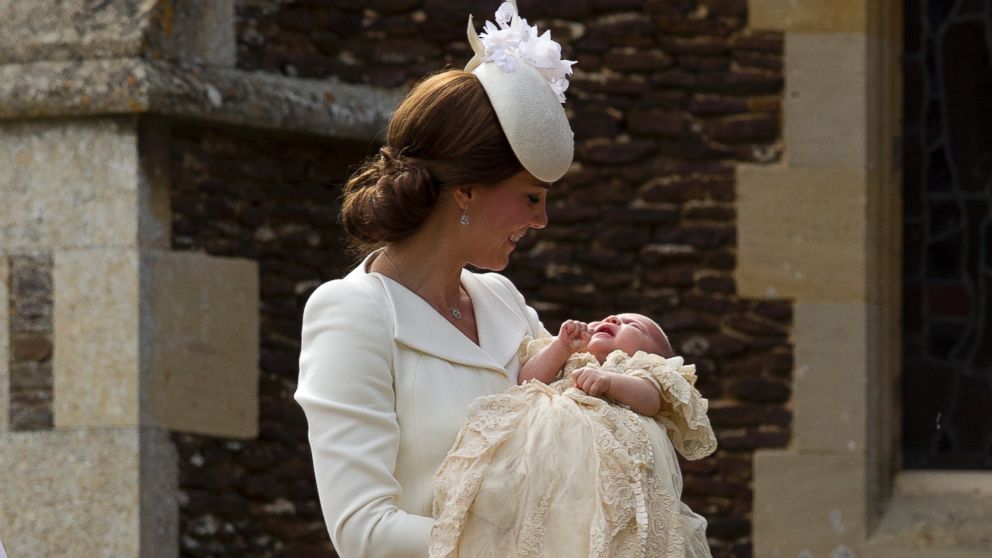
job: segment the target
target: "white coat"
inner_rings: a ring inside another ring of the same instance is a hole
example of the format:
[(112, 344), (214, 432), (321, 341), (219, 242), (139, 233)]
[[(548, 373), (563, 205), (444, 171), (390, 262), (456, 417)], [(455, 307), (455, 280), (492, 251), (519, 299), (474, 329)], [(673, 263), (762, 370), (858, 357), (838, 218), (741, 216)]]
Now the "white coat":
[(426, 557), (432, 524), (433, 475), (454, 442), (473, 398), (498, 393), (516, 384), (519, 364), (516, 354), (524, 335), (535, 337), (547, 335), (537, 316), (509, 280), (496, 273), (476, 274), (463, 269), (460, 279), (474, 306), (479, 342), (477, 346), (416, 294), (383, 275), (365, 271), (372, 255), (343, 279), (323, 283), (307, 301), (303, 314), (299, 382), (295, 397), (307, 416), (317, 487), (325, 521), (334, 547), (343, 558), (388, 557)]

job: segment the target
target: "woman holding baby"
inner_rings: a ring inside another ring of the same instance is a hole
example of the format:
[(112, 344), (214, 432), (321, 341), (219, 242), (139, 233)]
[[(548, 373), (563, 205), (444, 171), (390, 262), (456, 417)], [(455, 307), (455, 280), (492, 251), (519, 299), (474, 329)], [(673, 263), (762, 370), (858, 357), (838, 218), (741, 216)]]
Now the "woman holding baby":
[[(573, 152), (572, 134), (562, 106), (571, 62), (560, 60), (558, 45), (517, 16), (513, 4), (505, 2), (480, 38), (469, 28), (469, 39), (476, 54), (463, 71), (443, 71), (420, 82), (402, 101), (392, 116), (384, 146), (347, 181), (341, 215), (342, 226), (356, 245), (369, 251), (360, 265), (342, 279), (326, 282), (311, 295), (304, 310), (299, 384), (295, 397), (307, 415), (318, 490), (329, 533), (337, 552), (344, 557), (455, 555), (482, 555), (458, 543), (485, 544), (497, 533), (472, 514), (494, 504), (483, 499), (500, 483), (500, 471), (482, 467), (508, 462), (502, 455), (527, 413), (518, 403), (529, 398), (570, 397), (580, 414), (589, 409), (630, 422), (628, 415), (669, 415), (677, 427), (685, 427), (679, 405), (689, 404), (697, 424), (706, 400), (668, 400), (669, 379), (693, 394), (691, 368), (672, 358), (663, 331), (647, 318), (621, 314), (590, 325), (568, 321), (556, 337), (550, 335), (510, 281), (496, 273), (473, 273), (465, 267), (502, 271), (521, 237), (547, 225), (546, 202), (549, 188), (570, 168)], [(454, 464), (452, 455), (467, 438), (462, 427), (499, 405), (498, 397), (510, 397), (518, 411), (504, 422), (503, 444), (475, 445), (487, 457)], [(664, 493), (678, 501), (682, 481), (667, 438), (661, 435), (643, 460), (654, 471), (643, 483), (664, 476)], [(705, 547), (704, 522), (686, 509), (678, 512), (697, 522), (687, 528), (667, 526), (675, 538), (694, 537), (693, 548)], [(451, 485), (466, 465), (487, 478), (453, 498)], [(652, 517), (643, 505), (631, 519), (632, 532), (646, 538)], [(636, 349), (650, 371), (638, 373), (619, 358)], [(532, 518), (511, 518), (517, 530), (553, 523)], [(685, 539), (664, 543), (685, 555)], [(562, 486), (556, 497), (572, 497), (571, 487)], [(625, 346), (623, 340), (639, 336), (640, 344)], [(534, 555), (554, 551), (554, 543)], [(446, 470), (447, 492), (439, 475)]]

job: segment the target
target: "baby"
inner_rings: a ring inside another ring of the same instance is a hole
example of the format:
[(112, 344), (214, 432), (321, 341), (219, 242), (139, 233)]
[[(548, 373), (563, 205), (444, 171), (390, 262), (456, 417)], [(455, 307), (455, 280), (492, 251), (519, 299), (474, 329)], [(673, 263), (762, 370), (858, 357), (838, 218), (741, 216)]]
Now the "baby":
[[(558, 336), (524, 363), (518, 375), (518, 384), (535, 379), (547, 384), (552, 383), (572, 355), (579, 352), (588, 352), (602, 365), (613, 351), (619, 350), (631, 357), (639, 351), (656, 354), (665, 358), (675, 356), (667, 336), (659, 325), (648, 317), (633, 312), (611, 316), (588, 324), (570, 319), (562, 324)], [(570, 374), (575, 386), (592, 396), (604, 396), (644, 416), (654, 416), (660, 411), (661, 397), (651, 380), (606, 370), (593, 366), (584, 366), (575, 370)]]
[(673, 353), (666, 335), (656, 323), (640, 314), (620, 314), (587, 324), (572, 320), (564, 322), (557, 336), (525, 337), (519, 351), (519, 383), (498, 394), (480, 397), (471, 403), (464, 425), (434, 477), (434, 518), (429, 553), (432, 558), (498, 558), (508, 556), (683, 556), (687, 558), (710, 558), (705, 520), (681, 501), (682, 481), (676, 451), (688, 459), (700, 459), (716, 450), (716, 440), (706, 415), (708, 404), (695, 388), (695, 369)]

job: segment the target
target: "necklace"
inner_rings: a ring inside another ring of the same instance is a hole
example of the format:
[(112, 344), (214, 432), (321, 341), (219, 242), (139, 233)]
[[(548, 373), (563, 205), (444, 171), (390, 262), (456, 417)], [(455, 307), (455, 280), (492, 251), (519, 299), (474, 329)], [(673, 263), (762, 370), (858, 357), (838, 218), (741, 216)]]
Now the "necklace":
[[(456, 320), (462, 320), (463, 315), (458, 307), (447, 307), (443, 304), (440, 304), (427, 298), (426, 296), (407, 287), (410, 290), (419, 296), (424, 300), (433, 306), (438, 309), (447, 309)], [(406, 282), (402, 280), (402, 274), (390, 257), (386, 249), (382, 249), (382, 254), (393, 269), (397, 275), (397, 277), (404, 286), (406, 286)], [(459, 294), (461, 290), (461, 286), (459, 284)]]

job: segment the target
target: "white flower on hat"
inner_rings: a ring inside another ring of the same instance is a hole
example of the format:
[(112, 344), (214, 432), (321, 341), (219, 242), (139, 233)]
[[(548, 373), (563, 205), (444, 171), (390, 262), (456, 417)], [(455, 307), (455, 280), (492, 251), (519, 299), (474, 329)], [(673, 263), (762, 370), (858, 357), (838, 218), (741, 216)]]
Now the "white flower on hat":
[(539, 36), (537, 27), (529, 25), (526, 19), (519, 17), (515, 6), (510, 2), (504, 2), (495, 14), (496, 24), (487, 21), (479, 38), (484, 48), (483, 61), (494, 63), (505, 72), (515, 72), (518, 59), (538, 70), (545, 79), (561, 103), (565, 102), (564, 92), (568, 87), (568, 80), (566, 76), (572, 73), (571, 67), (576, 61), (561, 60), (561, 46), (550, 38), (550, 30)]

